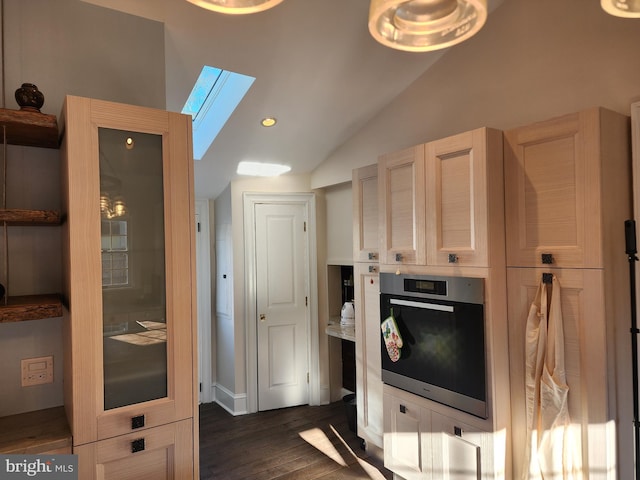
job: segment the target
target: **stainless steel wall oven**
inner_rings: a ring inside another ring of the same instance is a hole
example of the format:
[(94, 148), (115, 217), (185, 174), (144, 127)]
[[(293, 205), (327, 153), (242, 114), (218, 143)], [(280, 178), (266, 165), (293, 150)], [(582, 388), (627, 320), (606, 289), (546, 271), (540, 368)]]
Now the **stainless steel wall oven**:
[(380, 299), (381, 319), (382, 379), (385, 383), (483, 418), (487, 418), (485, 330), (484, 309), (484, 279), (472, 278), (414, 275), (400, 275), (389, 273), (380, 273)]

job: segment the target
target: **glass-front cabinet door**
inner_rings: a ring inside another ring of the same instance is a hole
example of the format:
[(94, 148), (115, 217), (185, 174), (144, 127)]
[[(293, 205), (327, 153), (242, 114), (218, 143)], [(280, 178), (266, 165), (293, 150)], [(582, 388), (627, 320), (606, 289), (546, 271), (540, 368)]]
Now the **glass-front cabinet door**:
[[(65, 131), (61, 148), (62, 158), (65, 222), (65, 336), (68, 346), (65, 350), (65, 402), (72, 426), (74, 443), (82, 453), (88, 443), (129, 436), (138, 443), (130, 448), (152, 448), (142, 440), (155, 438), (154, 428), (172, 429), (171, 424), (180, 425), (180, 432), (191, 431), (194, 439), (190, 453), (193, 462), (197, 443), (196, 348), (193, 184), (190, 117), (180, 114), (77, 97), (67, 97), (63, 113)], [(102, 463), (96, 446), (96, 463)]]
[(100, 179), (101, 247), (103, 341), (104, 409), (107, 410), (167, 397), (167, 342), (164, 209), (162, 135), (98, 127)]

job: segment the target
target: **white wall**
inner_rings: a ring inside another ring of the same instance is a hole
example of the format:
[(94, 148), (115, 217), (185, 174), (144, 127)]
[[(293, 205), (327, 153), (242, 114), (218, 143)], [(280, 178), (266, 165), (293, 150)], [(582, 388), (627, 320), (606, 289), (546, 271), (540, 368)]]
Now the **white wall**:
[(603, 12), (598, 0), (506, 0), (489, 17), (483, 29), (468, 41), (451, 48), (440, 60), (381, 112), (364, 128), (338, 149), (312, 173), (312, 188), (318, 188), (351, 180), (351, 169), (374, 163), (381, 154), (483, 126), (505, 129), (599, 105), (628, 115), (632, 99), (640, 99), (640, 65), (637, 47), (640, 43), (640, 20), (616, 18)]
[[(75, 0), (5, 0), (5, 108), (18, 109), (13, 92), (24, 82), (35, 83), (45, 95), (44, 113), (59, 115), (65, 94), (70, 94), (158, 108), (165, 108), (164, 55), (164, 32), (162, 24), (94, 6)], [(0, 324), (0, 416), (54, 406), (62, 404), (62, 340), (60, 319), (47, 319), (13, 324)], [(61, 292), (60, 227), (12, 228), (9, 240), (9, 288), (12, 294)], [(11, 147), (8, 153), (7, 207), (18, 208), (60, 209), (60, 189), (59, 154), (57, 150)], [(54, 384), (20, 388), (20, 359), (54, 355)], [(1, 277), (0, 283), (7, 284), (6, 279)]]
[(216, 366), (215, 376), (216, 380), (216, 400), (227, 409), (234, 413), (236, 400), (235, 335), (233, 301), (234, 296), (233, 287), (234, 272), (233, 259), (234, 252), (233, 235), (231, 222), (232, 216), (231, 188), (229, 185), (222, 194), (215, 199), (215, 260), (216, 264), (215, 279), (216, 290), (215, 299), (216, 311), (214, 323), (216, 342), (213, 348)]

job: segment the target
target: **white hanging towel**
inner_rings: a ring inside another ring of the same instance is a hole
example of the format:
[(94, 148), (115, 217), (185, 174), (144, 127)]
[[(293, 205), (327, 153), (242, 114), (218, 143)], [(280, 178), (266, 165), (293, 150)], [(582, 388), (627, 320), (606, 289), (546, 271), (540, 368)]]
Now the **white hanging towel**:
[(526, 374), (527, 449), (525, 455), (525, 468), (523, 476), (525, 480), (541, 479), (546, 480), (582, 480), (580, 435), (571, 425), (568, 407), (568, 398), (569, 388), (567, 384), (564, 362), (564, 344), (563, 321), (561, 306), (561, 289), (557, 278), (553, 276), (551, 285), (541, 282), (530, 310), (526, 328)]

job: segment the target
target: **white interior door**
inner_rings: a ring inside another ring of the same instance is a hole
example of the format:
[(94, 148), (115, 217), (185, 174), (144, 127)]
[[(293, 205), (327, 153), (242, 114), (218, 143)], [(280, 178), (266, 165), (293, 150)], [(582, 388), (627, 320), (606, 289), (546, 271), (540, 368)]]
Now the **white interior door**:
[(258, 410), (267, 410), (309, 403), (308, 306), (306, 217), (305, 205), (300, 204), (255, 204), (256, 299), (257, 331)]

